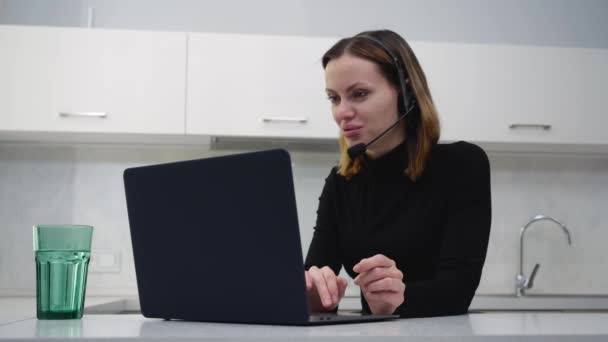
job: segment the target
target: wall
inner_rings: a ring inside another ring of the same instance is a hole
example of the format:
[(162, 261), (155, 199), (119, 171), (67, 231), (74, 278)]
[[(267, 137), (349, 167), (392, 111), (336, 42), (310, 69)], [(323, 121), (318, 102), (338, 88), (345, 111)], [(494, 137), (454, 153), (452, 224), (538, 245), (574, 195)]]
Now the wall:
[(467, 42), (589, 47), (608, 47), (608, 3), (604, 0), (457, 0), (377, 0), (373, 1), (359, 0), (225, 0), (219, 1), (197, 0), (0, 0), (0, 23), (8, 24), (82, 26), (87, 25), (87, 12), (89, 7), (95, 8), (95, 27), (161, 30), (226, 32), (327, 36), (350, 36), (360, 31), (372, 28), (387, 28), (395, 30), (412, 40), (461, 41)]
[[(211, 150), (207, 148), (170, 146), (44, 145), (20, 143), (2, 143), (0, 149), (0, 215), (2, 219), (0, 259), (0, 294), (25, 294), (34, 291), (35, 271), (33, 264), (31, 229), (32, 224), (65, 222), (89, 224), (96, 226), (93, 251), (120, 252), (120, 271), (116, 273), (90, 273), (88, 294), (136, 294), (134, 272), (122, 180), (122, 170), (132, 166), (240, 152), (236, 150)], [(552, 215), (567, 224), (571, 231), (573, 244), (568, 247), (564, 234), (554, 225), (540, 222), (527, 232), (527, 273), (535, 261), (542, 264), (536, 282), (536, 292), (553, 293), (606, 293), (608, 288), (608, 262), (605, 257), (605, 242), (608, 238), (603, 217), (608, 197), (608, 159), (584, 156), (539, 154), (515, 155), (491, 153), (493, 222), (488, 258), (479, 293), (507, 293), (512, 290), (517, 263), (519, 229), (535, 214)], [(296, 192), (303, 250), (307, 250), (312, 234), (318, 197), (325, 177), (336, 159), (335, 153), (294, 151), (293, 155)]]
[[(95, 26), (116, 28), (316, 35), (351, 35), (364, 29), (383, 27), (395, 29), (410, 39), (564, 46), (608, 47), (608, 1), (473, 1), (376, 1), (374, 9), (365, 1), (214, 1), (122, 1), (110, 0), (90, 1), (0, 0), (0, 24), (83, 26), (87, 23), (87, 8), (95, 6)], [(96, 225), (93, 249), (120, 253), (119, 271), (115, 273), (90, 273), (88, 294), (136, 294), (135, 280), (121, 177), (122, 170), (130, 166), (237, 152), (244, 150), (211, 150), (207, 147), (121, 145), (50, 145), (2, 142), (0, 146), (0, 217), (2, 221), (0, 245), (0, 295), (34, 294), (34, 274), (31, 235), (31, 224), (46, 222), (70, 222)], [(535, 262), (542, 263), (533, 292), (608, 293), (608, 261), (605, 257), (603, 241), (608, 240), (608, 232), (601, 217), (608, 199), (608, 157), (538, 154), (491, 154), (494, 217), (488, 258), (479, 293), (512, 293), (516, 273), (519, 229), (531, 216), (541, 213), (554, 216), (569, 225), (574, 245), (568, 248), (562, 233), (549, 224), (540, 224), (528, 232), (526, 271)], [(295, 151), (294, 156), (296, 192), (304, 251), (310, 242), (317, 203), (323, 180), (336, 158), (332, 152)]]

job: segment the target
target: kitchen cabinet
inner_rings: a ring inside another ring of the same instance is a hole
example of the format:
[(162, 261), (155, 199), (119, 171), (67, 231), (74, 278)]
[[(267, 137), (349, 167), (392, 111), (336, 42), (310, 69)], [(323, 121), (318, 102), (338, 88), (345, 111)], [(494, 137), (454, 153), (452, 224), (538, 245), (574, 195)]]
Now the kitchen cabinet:
[(188, 62), (187, 134), (200, 134), (218, 136), (301, 138), (327, 138), (334, 139), (338, 137), (338, 129), (332, 118), (330, 103), (326, 98), (324, 76), (321, 60), (323, 53), (338, 40), (332, 38), (196, 33), (190, 33), (189, 37)]
[(450, 43), (414, 42), (412, 46), (426, 73), (434, 99), (440, 113), (444, 140), (466, 140), (475, 142), (543, 144), (608, 145), (608, 136), (604, 133), (608, 125), (608, 118), (605, 100), (608, 88), (608, 49), (598, 49), (528, 46)]
[[(41, 132), (71, 133), (86, 140), (90, 133), (121, 133), (127, 137), (137, 137), (144, 132), (162, 142), (161, 136), (175, 138), (172, 143), (213, 136), (267, 139), (305, 139), (335, 141), (339, 133), (331, 115), (330, 103), (326, 98), (321, 55), (339, 39), (331, 37), (317, 37), (207, 33), (163, 32), (51, 27), (0, 26), (0, 139), (8, 133), (26, 132), (26, 140), (44, 141), (48, 137), (36, 135)], [(608, 49), (433, 42), (411, 41), (412, 46), (426, 74), (432, 94), (440, 114), (443, 141), (467, 140), (490, 148), (500, 145), (502, 150), (527, 151), (608, 151), (608, 136), (604, 132), (608, 125), (604, 99), (608, 84)], [(118, 135), (109, 135), (111, 141)]]
[(185, 134), (185, 107), (186, 33), (150, 32), (138, 31), (72, 28), (14, 26), (0, 26), (0, 131), (55, 132), (134, 133)]
[[(535, 145), (608, 145), (608, 135), (602, 133), (608, 125), (608, 116), (604, 114), (603, 97), (608, 87), (608, 49), (597, 49), (414, 41), (411, 44), (427, 76), (433, 97), (439, 111), (443, 130), (442, 141), (466, 140), (479, 143), (526, 144), (533, 150)], [(187, 133), (217, 136), (303, 138), (336, 138), (338, 133), (323, 95), (324, 83), (320, 57), (337, 39), (323, 38), (214, 34), (195, 33), (189, 39)]]

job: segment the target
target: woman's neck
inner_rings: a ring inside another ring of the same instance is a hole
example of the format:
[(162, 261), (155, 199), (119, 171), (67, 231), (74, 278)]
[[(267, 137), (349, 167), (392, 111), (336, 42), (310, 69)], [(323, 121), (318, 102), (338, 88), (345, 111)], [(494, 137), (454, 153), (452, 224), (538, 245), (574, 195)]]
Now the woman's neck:
[(394, 128), (383, 137), (369, 147), (366, 152), (370, 159), (376, 159), (381, 157), (387, 153), (391, 151), (396, 147), (405, 141), (405, 130), (403, 126), (399, 125)]

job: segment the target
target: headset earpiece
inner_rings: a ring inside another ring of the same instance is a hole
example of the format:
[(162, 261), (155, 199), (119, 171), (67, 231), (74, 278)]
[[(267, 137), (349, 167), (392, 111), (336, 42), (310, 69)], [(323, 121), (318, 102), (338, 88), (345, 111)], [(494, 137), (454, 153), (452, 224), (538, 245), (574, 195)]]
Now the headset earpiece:
[(408, 111), (416, 102), (415, 97), (409, 85), (409, 79), (405, 79), (403, 90), (399, 91), (398, 104), (398, 114), (399, 116), (404, 113)]

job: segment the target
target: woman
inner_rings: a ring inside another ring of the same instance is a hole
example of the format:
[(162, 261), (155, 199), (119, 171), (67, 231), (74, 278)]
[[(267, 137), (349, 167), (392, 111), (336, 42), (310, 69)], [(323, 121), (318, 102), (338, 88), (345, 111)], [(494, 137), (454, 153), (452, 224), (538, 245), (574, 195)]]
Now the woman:
[[(345, 291), (348, 281), (337, 276), (342, 266), (360, 288), (363, 311), (375, 314), (397, 314), (403, 317), (423, 317), (466, 313), (479, 283), (487, 249), (491, 219), (490, 175), (488, 158), (482, 149), (470, 143), (439, 144), (439, 121), (424, 74), (413, 52), (404, 39), (391, 30), (364, 32), (350, 38), (342, 39), (326, 52), (321, 61), (325, 70), (326, 91), (331, 104), (333, 117), (340, 129), (340, 160), (327, 177), (320, 199), (315, 230), (305, 263), (307, 288), (310, 308), (313, 312), (335, 311)], [(369, 143), (366, 152), (351, 159), (348, 148)]]

